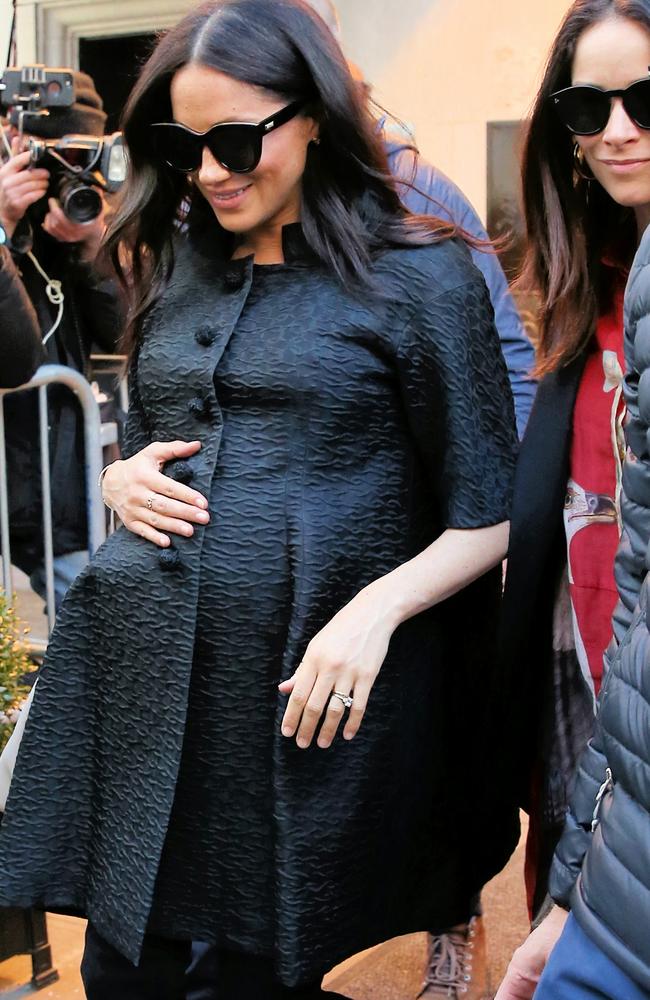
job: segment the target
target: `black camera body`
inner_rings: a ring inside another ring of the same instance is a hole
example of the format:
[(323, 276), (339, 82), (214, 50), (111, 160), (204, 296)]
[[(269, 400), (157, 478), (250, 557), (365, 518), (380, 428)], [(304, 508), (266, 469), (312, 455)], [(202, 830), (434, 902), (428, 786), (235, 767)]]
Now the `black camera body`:
[(72, 222), (81, 223), (92, 221), (102, 212), (101, 190), (111, 193), (117, 192), (124, 181), (126, 174), (126, 159), (121, 132), (117, 132), (109, 136), (100, 137), (81, 135), (71, 135), (49, 140), (31, 138), (28, 146), (32, 165), (46, 168), (50, 173), (50, 187), (47, 195), (58, 198), (66, 215)]
[[(67, 68), (51, 68), (38, 64), (20, 68), (12, 67), (5, 69), (0, 78), (0, 104), (7, 108), (13, 108), (19, 113), (37, 113), (42, 110), (71, 107), (75, 99), (73, 73)], [(19, 127), (18, 120), (11, 122)]]
[[(30, 138), (29, 145), (32, 165), (45, 168), (50, 172), (51, 180), (47, 195), (58, 198), (67, 217), (75, 223), (89, 222), (98, 217), (102, 209), (101, 191), (116, 193), (126, 177), (126, 159), (121, 132), (108, 136), (68, 135), (55, 139)], [(0, 77), (0, 106), (7, 110), (8, 121), (22, 134), (30, 132), (29, 119), (51, 116), (54, 121), (58, 111), (72, 107), (75, 101), (74, 75), (70, 69), (32, 65), (20, 68), (12, 67), (6, 69)]]

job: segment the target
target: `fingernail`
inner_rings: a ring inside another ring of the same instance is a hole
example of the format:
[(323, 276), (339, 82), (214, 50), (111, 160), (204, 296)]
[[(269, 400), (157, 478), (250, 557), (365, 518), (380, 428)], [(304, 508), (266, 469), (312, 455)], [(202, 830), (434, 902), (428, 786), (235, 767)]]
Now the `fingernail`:
[(207, 512), (203, 511), (199, 514), (199, 521), (202, 523), (207, 523), (209, 520), (209, 516)]
[(354, 738), (354, 734), (350, 734), (345, 732), (343, 733), (344, 739), (349, 741), (353, 739)]
[(309, 745), (308, 741), (304, 738), (300, 738), (297, 740), (297, 744), (300, 749), (306, 749)]
[(292, 735), (292, 731), (291, 727), (287, 726), (283, 726), (281, 730), (282, 734), (283, 735), (287, 737), (291, 736)]
[(208, 501), (203, 498), (199, 498), (196, 502), (197, 506), (205, 510), (207, 510), (208, 506)]
[(325, 749), (329, 747), (329, 741), (324, 741), (319, 738), (317, 746), (322, 749)]

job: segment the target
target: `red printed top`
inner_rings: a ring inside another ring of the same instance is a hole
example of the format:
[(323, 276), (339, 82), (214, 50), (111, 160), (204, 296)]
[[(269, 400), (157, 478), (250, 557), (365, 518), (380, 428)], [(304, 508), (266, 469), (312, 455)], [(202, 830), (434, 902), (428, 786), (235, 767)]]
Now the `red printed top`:
[(623, 343), (623, 289), (621, 289), (609, 314), (602, 316), (596, 330), (594, 349), (587, 361), (579, 387), (574, 410), (569, 479), (564, 516), (567, 539), (569, 581), (576, 649), (585, 679), (596, 696), (602, 679), (603, 654), (611, 638), (611, 618), (617, 599), (613, 568), (620, 535), (620, 485), (622, 460), (624, 456), (622, 383), (624, 368)]

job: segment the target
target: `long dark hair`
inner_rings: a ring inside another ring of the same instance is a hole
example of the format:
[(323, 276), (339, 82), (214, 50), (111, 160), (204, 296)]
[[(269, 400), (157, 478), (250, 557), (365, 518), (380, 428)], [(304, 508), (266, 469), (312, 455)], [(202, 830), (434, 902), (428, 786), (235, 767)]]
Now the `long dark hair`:
[(414, 246), (436, 242), (460, 234), (456, 226), (440, 220), (409, 215), (401, 204), (388, 167), (383, 141), (359, 87), (354, 81), (337, 42), (321, 20), (303, 0), (211, 0), (191, 12), (160, 41), (143, 70), (125, 109), (123, 129), (130, 160), (129, 174), (106, 241), (112, 261), (131, 296), (131, 317), (123, 345), (129, 355), (137, 344), (143, 318), (161, 292), (173, 269), (173, 239), (181, 212), (191, 233), (206, 228), (227, 257), (232, 251), (233, 237), (220, 227), (209, 205), (188, 180), (152, 160), (147, 126), (155, 121), (172, 120), (170, 85), (175, 72), (191, 61), (214, 68), (240, 81), (261, 87), (286, 101), (308, 101), (306, 111), (320, 122), (320, 145), (309, 148), (303, 183), (301, 222), (307, 242), (324, 265), (350, 287), (372, 289), (370, 266), (373, 251), (380, 245)]
[(543, 81), (534, 105), (523, 155), (523, 194), (528, 242), (527, 255), (521, 280), (521, 285), (541, 292), (541, 317), (536, 374), (543, 375), (568, 363), (585, 347), (593, 334), (598, 316), (610, 307), (623, 270), (631, 263), (638, 242), (633, 209), (621, 206), (612, 199), (599, 183), (582, 178), (575, 171), (572, 136), (556, 115), (549, 99), (552, 93), (571, 84), (572, 65), (578, 40), (585, 30), (600, 21), (616, 16), (633, 20), (650, 31), (650, 0), (576, 0), (568, 12), (553, 44)]

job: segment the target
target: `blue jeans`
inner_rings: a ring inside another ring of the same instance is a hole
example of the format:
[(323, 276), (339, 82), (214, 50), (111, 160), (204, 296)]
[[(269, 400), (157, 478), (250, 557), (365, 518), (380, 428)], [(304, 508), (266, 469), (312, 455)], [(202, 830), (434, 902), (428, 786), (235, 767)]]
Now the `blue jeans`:
[(552, 953), (534, 995), (534, 1000), (649, 1000), (650, 994), (633, 981), (588, 938), (574, 918), (570, 916), (559, 941)]
[[(88, 553), (84, 551), (74, 551), (54, 558), (53, 563), (54, 575), (55, 609), (58, 612), (66, 592), (74, 580), (88, 563)], [(42, 563), (30, 576), (30, 584), (32, 588), (42, 599), (46, 600), (46, 586), (45, 567)]]

